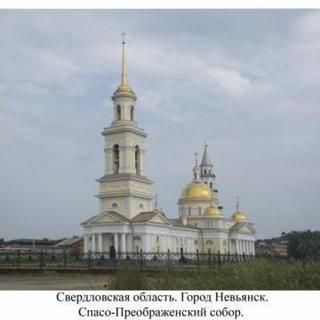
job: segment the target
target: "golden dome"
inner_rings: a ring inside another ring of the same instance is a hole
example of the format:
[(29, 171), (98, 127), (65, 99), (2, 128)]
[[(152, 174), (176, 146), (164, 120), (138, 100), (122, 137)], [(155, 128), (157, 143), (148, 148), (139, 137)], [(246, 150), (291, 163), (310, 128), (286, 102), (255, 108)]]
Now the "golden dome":
[(247, 221), (247, 217), (246, 217), (245, 213), (244, 213), (240, 211), (236, 211), (234, 214), (233, 212), (232, 219), (238, 222), (243, 221)]
[(205, 209), (204, 216), (219, 217), (221, 216), (221, 213), (219, 208), (213, 207), (209, 207)]
[(182, 192), (180, 199), (193, 200), (211, 200), (212, 198), (212, 192), (210, 188), (205, 184), (201, 182), (193, 181), (185, 187), (183, 191)]
[(129, 93), (133, 94), (134, 93), (131, 87), (127, 84), (120, 84), (115, 92), (115, 94), (118, 93)]

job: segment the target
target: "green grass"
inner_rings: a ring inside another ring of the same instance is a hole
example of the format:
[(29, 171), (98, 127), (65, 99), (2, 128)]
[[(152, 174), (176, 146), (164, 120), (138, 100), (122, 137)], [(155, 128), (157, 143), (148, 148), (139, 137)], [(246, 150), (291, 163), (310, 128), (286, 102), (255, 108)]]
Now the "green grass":
[(110, 285), (110, 289), (145, 290), (177, 289), (184, 290), (256, 290), (320, 290), (320, 262), (280, 261), (257, 260), (244, 263), (230, 263), (223, 265), (219, 268), (193, 270), (183, 269), (178, 270), (176, 269), (170, 271), (163, 269), (156, 272), (145, 270), (143, 271), (131, 269), (118, 270), (113, 276)]

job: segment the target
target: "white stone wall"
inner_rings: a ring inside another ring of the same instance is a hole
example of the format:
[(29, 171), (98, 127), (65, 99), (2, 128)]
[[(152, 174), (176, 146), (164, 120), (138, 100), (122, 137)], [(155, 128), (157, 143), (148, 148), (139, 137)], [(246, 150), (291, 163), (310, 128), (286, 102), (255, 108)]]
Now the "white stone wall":
[(190, 216), (194, 217), (203, 216), (206, 208), (210, 206), (211, 204), (211, 200), (188, 200), (180, 199), (178, 203), (179, 207), (179, 212), (180, 218), (183, 214), (188, 217)]

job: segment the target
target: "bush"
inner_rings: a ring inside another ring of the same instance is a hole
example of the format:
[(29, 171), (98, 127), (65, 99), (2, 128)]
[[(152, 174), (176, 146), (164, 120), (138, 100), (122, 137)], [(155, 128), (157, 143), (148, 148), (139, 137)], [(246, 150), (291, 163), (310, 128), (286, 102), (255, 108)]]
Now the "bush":
[(164, 269), (157, 272), (134, 270), (125, 270), (117, 271), (112, 278), (111, 285), (111, 289), (148, 290), (206, 290), (308, 290), (312, 289), (316, 290), (320, 290), (320, 262), (282, 261), (273, 261), (262, 259), (260, 260), (254, 260), (244, 263), (228, 263), (223, 265), (219, 268), (215, 267), (211, 269), (188, 270), (184, 269), (175, 269), (169, 272)]
[(147, 287), (146, 280), (147, 280), (144, 274), (144, 273), (139, 270), (131, 269), (120, 269), (115, 272), (112, 277), (110, 285), (110, 289), (115, 290), (123, 290), (121, 289), (130, 290), (142, 290), (146, 288)]

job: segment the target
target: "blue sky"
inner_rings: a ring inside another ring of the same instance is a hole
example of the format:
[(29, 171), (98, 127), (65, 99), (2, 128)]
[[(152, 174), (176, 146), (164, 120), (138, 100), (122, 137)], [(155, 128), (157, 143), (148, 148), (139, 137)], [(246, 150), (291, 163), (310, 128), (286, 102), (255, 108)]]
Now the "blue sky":
[(208, 143), (216, 174), (220, 201), (224, 208), (224, 216), (230, 216), (234, 210), (235, 200), (239, 195), (242, 209), (255, 224), (260, 237), (274, 236), (283, 231), (311, 229), (320, 229), (320, 166), (320, 12), (316, 10), (203, 10), (139, 11), (94, 10), (44, 11), (0, 11), (0, 68), (0, 121), (2, 132), (0, 139), (0, 237), (62, 237), (80, 233), (79, 223), (98, 211), (97, 201), (94, 197), (98, 190), (96, 181), (103, 173), (103, 139), (100, 133), (112, 120), (112, 103), (110, 98), (119, 81), (120, 65), (120, 33), (127, 32), (128, 78), (138, 97), (136, 116), (140, 126), (148, 132), (146, 163), (148, 176), (155, 181), (153, 188), (165, 213), (171, 218), (177, 215), (176, 203), (183, 187), (192, 179), (193, 152), (202, 152), (204, 142)]

